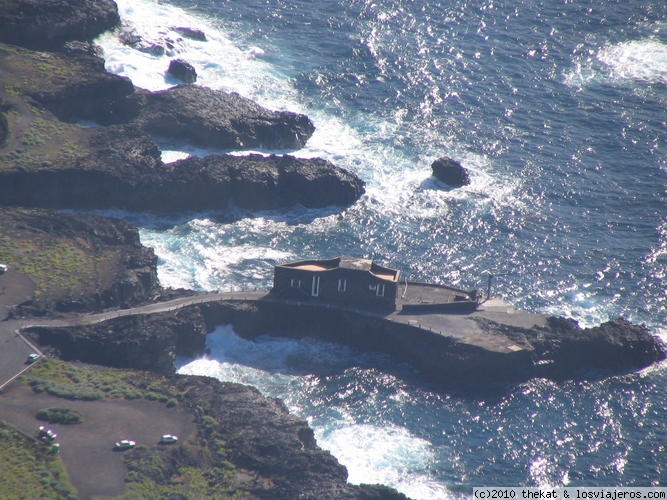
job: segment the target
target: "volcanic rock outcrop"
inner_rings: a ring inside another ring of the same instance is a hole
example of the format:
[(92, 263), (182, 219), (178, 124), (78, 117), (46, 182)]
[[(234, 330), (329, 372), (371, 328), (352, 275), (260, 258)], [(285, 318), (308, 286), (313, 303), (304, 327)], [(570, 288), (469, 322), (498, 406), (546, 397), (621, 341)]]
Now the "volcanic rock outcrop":
[(290, 112), (281, 112), (271, 111), (246, 98), (234, 93), (227, 93), (195, 85), (184, 85), (157, 92), (141, 94), (141, 113), (137, 122), (148, 131), (160, 136), (190, 143), (198, 146), (225, 149), (265, 148), (272, 149), (297, 149), (303, 147), (314, 131), (314, 126), (307, 116)]
[[(200, 145), (221, 148), (265, 147), (282, 149), (303, 146), (315, 128), (306, 115), (270, 111), (241, 96), (190, 85), (153, 93), (136, 89), (128, 79), (107, 73), (89, 45), (71, 45), (67, 53), (35, 52), (0, 43), (0, 76), (6, 85), (0, 91), (0, 205), (60, 208), (123, 208), (133, 210), (192, 210), (227, 207), (229, 201), (246, 208), (275, 208), (301, 204), (308, 207), (352, 204), (363, 192), (363, 182), (355, 176), (323, 160), (251, 156), (246, 158), (217, 156), (207, 160), (192, 159), (174, 164), (163, 164), (159, 150), (150, 133)], [(103, 127), (87, 127), (72, 122), (84, 119), (107, 125)]]
[(190, 84), (196, 82), (197, 78), (197, 74), (195, 68), (188, 62), (182, 59), (171, 60), (167, 70), (167, 74), (177, 79), (186, 84)]
[(434, 161), (431, 166), (432, 167), (433, 175), (442, 182), (453, 187), (461, 187), (470, 184), (470, 180), (467, 170), (457, 161), (447, 157), (443, 157)]
[[(159, 187), (155, 190), (170, 193), (165, 197), (173, 206), (202, 208), (213, 206), (225, 206), (228, 201), (245, 208), (272, 208), (299, 204), (311, 208), (332, 205), (350, 205), (363, 193), (364, 183), (357, 177), (325, 160), (319, 159), (301, 159), (288, 155), (281, 156), (252, 154), (247, 156), (225, 155), (213, 155), (202, 158), (191, 157), (166, 166), (170, 169)], [(190, 196), (182, 188), (189, 188), (192, 192)]]
[(0, 13), (0, 41), (16, 44), (35, 49), (52, 50), (60, 48), (63, 43), (72, 40), (89, 40), (100, 34), (117, 26), (120, 20), (116, 4), (111, 0), (7, 0), (2, 2)]

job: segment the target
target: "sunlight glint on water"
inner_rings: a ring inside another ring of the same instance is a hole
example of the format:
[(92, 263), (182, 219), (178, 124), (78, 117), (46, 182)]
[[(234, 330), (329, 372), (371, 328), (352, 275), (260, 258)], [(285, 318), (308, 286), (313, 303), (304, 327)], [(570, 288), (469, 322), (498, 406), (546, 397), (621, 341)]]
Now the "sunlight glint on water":
[[(318, 128), (304, 149), (289, 153), (304, 157), (321, 156), (360, 175), (368, 184), (365, 197), (348, 209), (246, 211), (237, 209), (177, 216), (117, 213), (140, 227), (142, 242), (156, 249), (162, 284), (203, 290), (269, 288), (273, 264), (289, 260), (350, 254), (371, 257), (396, 267), (413, 279), (482, 287), (488, 270), (498, 275), (495, 293), (523, 308), (573, 317), (586, 327), (620, 315), (648, 324), (662, 338), (667, 337), (665, 174), (667, 170), (664, 111), (667, 100), (665, 59), (667, 4), (659, 1), (628, 3), (516, 1), (508, 3), (428, 0), (215, 2), (124, 0), (119, 1), (122, 19), (148, 42), (173, 39), (173, 53), (156, 58), (121, 44), (113, 33), (100, 38), (109, 71), (129, 76), (138, 87), (161, 90), (173, 84), (164, 75), (170, 58), (183, 57), (196, 67), (201, 85), (238, 92), (271, 108), (307, 113)], [(327, 344), (265, 337), (249, 343), (224, 326), (208, 337), (211, 354), (202, 360), (182, 360), (181, 372), (202, 374), (258, 386), (265, 394), (283, 399), (291, 410), (309, 421), (320, 444), (347, 466), (353, 482), (383, 482), (415, 498), (436, 499), (469, 495), (472, 485), (646, 485), (667, 483), (665, 450), (667, 366), (663, 363), (636, 375), (589, 383), (563, 383), (535, 380), (488, 400), (449, 396), (419, 385), (410, 369), (389, 359)], [(471, 185), (451, 191), (430, 177), (430, 162), (442, 155), (453, 156), (471, 171)], [(164, 161), (209, 151), (161, 140)], [(204, 30), (208, 43), (179, 38), (171, 28), (186, 25)]]

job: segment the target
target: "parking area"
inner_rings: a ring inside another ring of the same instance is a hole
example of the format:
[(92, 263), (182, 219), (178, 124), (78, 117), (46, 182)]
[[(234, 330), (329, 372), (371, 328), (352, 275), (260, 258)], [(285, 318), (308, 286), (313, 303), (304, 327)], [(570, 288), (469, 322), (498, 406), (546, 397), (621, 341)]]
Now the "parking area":
[(157, 445), (162, 435), (167, 433), (179, 436), (179, 441), (185, 441), (195, 435), (196, 427), (191, 414), (177, 408), (166, 408), (164, 404), (155, 401), (133, 400), (70, 401), (44, 394), (34, 394), (29, 388), (13, 383), (0, 398), (0, 415), (2, 419), (29, 435), (34, 436), (39, 426), (44, 424), (35, 418), (37, 410), (52, 407), (65, 407), (81, 412), (83, 423), (72, 425), (55, 424), (47, 426), (58, 434), (61, 456), (73, 485), (77, 488), (80, 498), (90, 498), (94, 496), (114, 496), (123, 494), (125, 487), (124, 479), (127, 471), (123, 461), (123, 453), (113, 450), (114, 443), (122, 438), (136, 441), (137, 445)]

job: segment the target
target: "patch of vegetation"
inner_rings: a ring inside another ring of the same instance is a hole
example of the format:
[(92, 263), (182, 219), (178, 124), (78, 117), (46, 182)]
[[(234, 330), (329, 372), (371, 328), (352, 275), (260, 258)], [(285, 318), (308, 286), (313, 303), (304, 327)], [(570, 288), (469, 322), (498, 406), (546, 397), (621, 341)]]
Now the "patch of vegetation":
[(76, 62), (53, 53), (36, 51), (22, 48), (14, 45), (0, 44), (0, 51), (6, 55), (2, 62), (8, 71), (6, 79), (9, 85), (13, 86), (22, 94), (57, 90), (62, 84), (78, 77), (85, 72), (85, 68)]
[(123, 456), (129, 472), (126, 479), (128, 493), (122, 498), (167, 498), (173, 495), (187, 494), (188, 498), (215, 498), (237, 500), (248, 498), (248, 492), (244, 489), (234, 466), (225, 461), (213, 467), (203, 465), (200, 451), (186, 445), (179, 445), (179, 447), (162, 448), (138, 446)]
[(52, 423), (58, 423), (68, 425), (78, 424), (82, 422), (82, 416), (80, 412), (68, 408), (54, 407), (39, 410), (36, 414), (36, 419)]
[(21, 380), (29, 385), (36, 392), (46, 392), (52, 395), (73, 400), (126, 399), (143, 399), (162, 402), (167, 404), (171, 401), (176, 401), (169, 406), (177, 406), (181, 394), (165, 380), (156, 375), (142, 374), (139, 378), (135, 372), (112, 369), (98, 369), (82, 366), (77, 366), (54, 359), (45, 359), (24, 375)]
[(26, 436), (4, 422), (0, 421), (0, 469), (0, 484), (2, 484), (2, 498), (9, 498), (72, 499), (76, 499), (77, 495), (68, 478), (59, 457), (51, 452), (50, 448)]
[(90, 152), (87, 145), (89, 131), (80, 125), (62, 122), (46, 111), (24, 103), (22, 113), (16, 112), (11, 114), (7, 114), (8, 128), (17, 139), (12, 147), (7, 147), (0, 156), (0, 170), (9, 170), (18, 168), (34, 170), (46, 167), (51, 169), (71, 166), (78, 159), (86, 157)]
[(14, 269), (27, 275), (35, 284), (35, 298), (52, 298), (56, 299), (79, 294), (91, 290), (95, 290), (104, 285), (105, 277), (98, 271), (105, 266), (118, 260), (118, 256), (111, 250), (100, 251), (90, 248), (85, 241), (40, 234), (36, 232), (28, 233), (3, 225), (0, 228), (0, 262), (8, 263)]

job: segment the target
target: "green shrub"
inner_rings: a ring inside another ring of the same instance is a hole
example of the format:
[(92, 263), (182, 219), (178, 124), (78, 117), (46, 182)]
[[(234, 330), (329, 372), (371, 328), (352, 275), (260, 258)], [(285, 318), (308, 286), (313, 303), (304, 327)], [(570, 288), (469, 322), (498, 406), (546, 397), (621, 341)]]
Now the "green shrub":
[(39, 410), (36, 415), (37, 419), (51, 423), (57, 423), (69, 425), (81, 423), (82, 421), (82, 416), (78, 411), (66, 408), (54, 407)]

